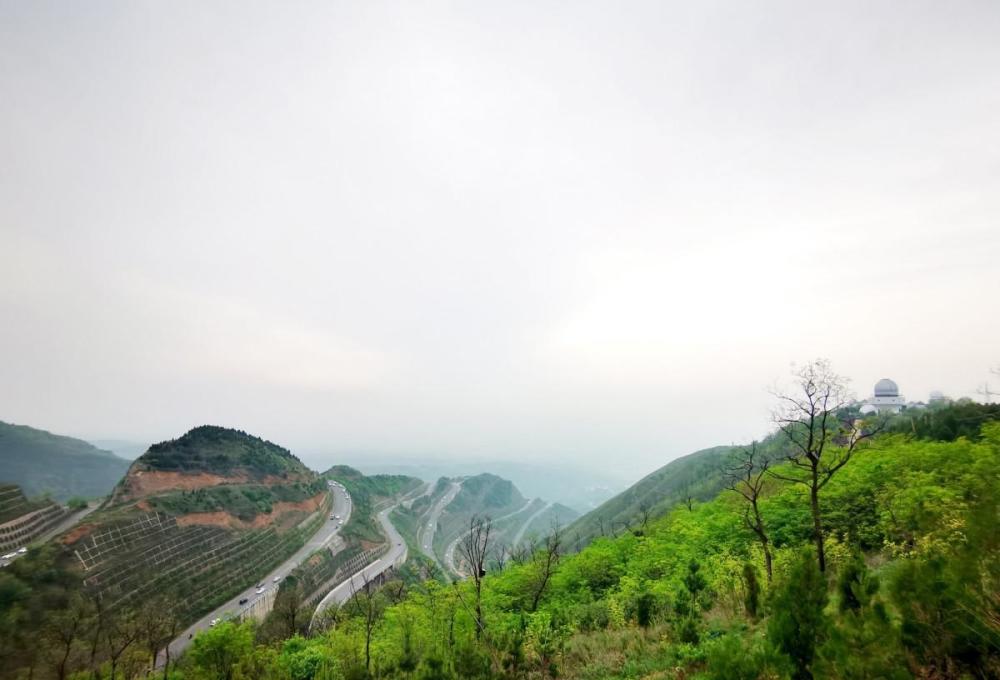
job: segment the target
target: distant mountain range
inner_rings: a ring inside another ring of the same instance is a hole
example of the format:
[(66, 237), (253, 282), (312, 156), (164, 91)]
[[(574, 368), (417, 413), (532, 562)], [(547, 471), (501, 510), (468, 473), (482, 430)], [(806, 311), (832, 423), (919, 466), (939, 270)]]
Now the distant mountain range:
[(382, 473), (403, 474), (427, 480), (433, 480), (443, 477), (473, 477), (486, 472), (511, 481), (528, 499), (538, 497), (567, 506), (580, 513), (584, 513), (594, 509), (626, 487), (629, 483), (611, 471), (596, 471), (571, 465), (538, 464), (504, 461), (471, 462), (457, 461), (433, 461), (417, 463), (403, 463), (377, 459), (360, 462), (355, 466), (367, 474)]
[(0, 422), (0, 481), (19, 485), (29, 498), (47, 493), (54, 499), (63, 502), (75, 496), (93, 498), (107, 495), (128, 469), (130, 462), (84, 441), (25, 426)]

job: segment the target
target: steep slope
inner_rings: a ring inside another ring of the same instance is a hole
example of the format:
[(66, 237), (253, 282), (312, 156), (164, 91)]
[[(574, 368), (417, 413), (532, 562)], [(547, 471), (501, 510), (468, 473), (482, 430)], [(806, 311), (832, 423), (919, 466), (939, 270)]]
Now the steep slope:
[(177, 439), (154, 445), (132, 465), (105, 506), (61, 538), (73, 567), (80, 571), (86, 585), (101, 592), (111, 607), (139, 602), (155, 593), (169, 595), (183, 619), (191, 618), (228, 599), (300, 547), (324, 520), (330, 499), (325, 483), (286, 449), (241, 431), (204, 425)]
[(448, 567), (452, 564), (455, 540), (467, 532), (472, 517), (489, 517), (493, 522), (495, 540), (503, 541), (503, 535), (509, 533), (508, 540), (513, 537), (517, 527), (530, 516), (533, 510), (539, 509), (545, 504), (537, 499), (533, 501), (526, 499), (512, 482), (488, 472), (460, 480), (460, 489), (451, 502), (444, 507), (435, 523), (431, 548), (442, 564)]
[(574, 547), (581, 548), (598, 536), (616, 534), (625, 528), (641, 524), (643, 516), (655, 517), (663, 514), (672, 507), (690, 499), (701, 501), (712, 499), (723, 486), (721, 469), (735, 449), (729, 446), (718, 446), (698, 451), (674, 460), (643, 478), (632, 486), (574, 522), (569, 528), (568, 534)]
[[(568, 535), (573, 548), (578, 550), (599, 536), (616, 535), (629, 528), (635, 529), (648, 520), (662, 515), (677, 505), (706, 501), (715, 497), (724, 486), (724, 470), (734, 453), (746, 447), (729, 445), (707, 448), (674, 460), (648, 475), (623, 492), (582, 517), (569, 527)], [(788, 447), (784, 437), (771, 434), (756, 444), (762, 458), (781, 459)]]
[(129, 467), (129, 462), (84, 441), (25, 426), (0, 422), (0, 482), (17, 484), (29, 498), (46, 493), (61, 502), (75, 496), (91, 498), (107, 495)]

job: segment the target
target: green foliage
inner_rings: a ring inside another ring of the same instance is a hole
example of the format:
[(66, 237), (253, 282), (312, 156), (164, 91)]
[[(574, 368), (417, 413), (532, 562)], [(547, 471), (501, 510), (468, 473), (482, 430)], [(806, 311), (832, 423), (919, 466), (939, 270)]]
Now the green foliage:
[(85, 509), (88, 505), (87, 499), (80, 496), (75, 496), (67, 500), (66, 504), (69, 509), (73, 511), (79, 511)]
[(207, 680), (232, 680), (240, 663), (251, 656), (254, 635), (252, 627), (247, 624), (235, 624), (226, 620), (199, 634), (195, 639), (188, 653), (191, 662), (198, 677)]
[(954, 441), (962, 437), (972, 440), (979, 439), (983, 424), (1000, 421), (1000, 404), (981, 404), (966, 399), (955, 402), (915, 409), (910, 409), (896, 416), (890, 423), (890, 430), (897, 433), (910, 434), (916, 438), (940, 441)]
[(747, 640), (738, 634), (727, 634), (714, 641), (709, 645), (706, 657), (706, 675), (709, 680), (756, 680), (760, 678), (783, 678), (791, 676), (793, 670), (787, 658), (775, 650), (773, 646), (758, 639)]
[[(895, 435), (877, 439), (874, 446), (859, 452), (824, 489), (823, 508), (828, 520), (829, 580), (818, 572), (810, 544), (809, 511), (801, 489), (773, 479), (759, 505), (774, 539), (774, 586), (762, 581), (763, 558), (758, 541), (743, 525), (741, 500), (726, 492), (689, 509), (683, 504), (648, 522), (641, 533), (598, 539), (574, 555), (562, 555), (536, 611), (526, 606), (538, 559), (529, 555), (489, 574), (483, 584), (484, 629), (477, 635), (470, 582), (413, 584), (404, 596), (390, 603), (371, 634), (371, 676), (365, 670), (365, 623), (361, 608), (342, 607), (334, 626), (316, 637), (255, 646), (235, 666), (241, 678), (511, 678), (561, 677), (600, 680), (619, 678), (820, 678), (995, 677), (1000, 666), (1000, 537), (996, 531), (1000, 493), (1000, 426), (986, 424), (975, 440), (933, 441)], [(36, 588), (58, 597), (43, 584), (46, 565), (36, 562), (30, 581), (0, 579), (0, 606), (5, 612), (28, 611), (15, 621), (27, 621), (42, 604), (34, 604)], [(382, 497), (348, 473), (345, 482), (371, 508)], [(182, 668), (186, 679), (216, 677), (205, 659)]]
[(220, 511), (227, 512), (245, 521), (251, 521), (259, 514), (266, 514), (271, 512), (275, 503), (283, 502), (298, 503), (325, 491), (326, 486), (323, 480), (317, 479), (310, 482), (297, 482), (285, 484), (271, 484), (221, 485), (201, 488), (189, 491), (178, 491), (157, 495), (149, 499), (150, 505), (155, 509), (169, 514), (180, 515), (194, 513)]
[(819, 571), (814, 554), (809, 550), (803, 550), (790, 571), (778, 586), (771, 601), (772, 614), (767, 628), (769, 640), (792, 660), (794, 668), (793, 677), (799, 679), (813, 678), (812, 667), (817, 646), (827, 635), (828, 622), (823, 610), (827, 602), (827, 585), (823, 574)]
[(208, 472), (219, 474), (229, 474), (238, 469), (260, 477), (266, 476), (309, 475), (308, 469), (286, 449), (273, 443), (239, 430), (214, 426), (199, 426), (179, 438), (152, 445), (145, 454), (138, 459), (137, 463), (149, 469), (170, 471), (175, 470), (187, 473)]
[(838, 606), (841, 616), (832, 621), (826, 639), (817, 651), (816, 676), (857, 680), (872, 678), (903, 679), (911, 677), (905, 667), (905, 662), (899, 642), (899, 633), (890, 616), (886, 605), (878, 596), (880, 582), (859, 557), (843, 565), (837, 580)]
[(751, 562), (746, 562), (743, 568), (743, 579), (745, 590), (744, 606), (748, 616), (753, 619), (757, 619), (760, 609), (760, 603), (761, 589), (755, 566)]

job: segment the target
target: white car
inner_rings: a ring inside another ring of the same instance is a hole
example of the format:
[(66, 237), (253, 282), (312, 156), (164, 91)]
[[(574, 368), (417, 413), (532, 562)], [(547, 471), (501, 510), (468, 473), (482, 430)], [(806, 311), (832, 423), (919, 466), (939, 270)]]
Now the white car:
[(12, 559), (16, 557), (16, 553), (10, 553), (3, 555), (2, 559)]
[(256, 592), (257, 595), (263, 594), (265, 592), (266, 588), (262, 586), (263, 587), (258, 587), (255, 592)]
[(19, 554), (25, 554), (29, 551), (28, 550), (26, 547), (22, 547), (17, 550), (18, 555)]
[(277, 583), (280, 581), (281, 577), (279, 576), (275, 576), (273, 579), (273, 583)]
[(217, 625), (221, 620), (220, 618), (214, 618), (210, 623), (210, 627), (213, 627)]

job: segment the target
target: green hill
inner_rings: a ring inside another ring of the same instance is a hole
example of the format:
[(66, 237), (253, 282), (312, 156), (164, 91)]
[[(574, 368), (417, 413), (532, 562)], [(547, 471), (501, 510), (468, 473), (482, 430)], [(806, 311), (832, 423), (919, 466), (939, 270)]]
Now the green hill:
[(580, 518), (569, 527), (569, 535), (580, 548), (597, 537), (614, 535), (628, 528), (641, 524), (644, 516), (655, 517), (663, 514), (672, 507), (685, 502), (689, 499), (702, 501), (712, 498), (722, 487), (721, 468), (734, 449), (728, 446), (718, 446), (698, 451), (675, 460), (648, 475), (627, 489)]
[[(634, 529), (654, 518), (661, 516), (678, 505), (688, 505), (713, 499), (723, 488), (723, 470), (733, 455), (744, 446), (717, 446), (698, 451), (674, 460), (648, 475), (624, 491), (583, 516), (569, 527), (568, 534), (575, 548), (579, 549), (598, 537), (617, 535), (628, 529)], [(784, 441), (774, 435), (770, 435), (757, 444), (763, 458), (778, 459), (786, 449)]]
[(55, 499), (64, 502), (75, 495), (90, 498), (105, 496), (110, 492), (129, 467), (130, 462), (78, 439), (59, 435), (26, 426), (0, 422), (0, 482), (19, 485), (29, 497), (48, 494)]
[[(471, 578), (448, 587), (436, 584), (363, 596), (363, 606), (343, 608), (336, 626), (310, 639), (292, 638), (279, 647), (252, 646), (252, 627), (228, 625), (195, 642), (208, 650), (246, 638), (238, 665), (246, 673), (276, 673), (299, 667), (338, 669), (328, 677), (433, 678), (578, 678), (588, 680), (632, 680), (640, 678), (763, 679), (938, 678), (993, 678), (1000, 667), (1000, 539), (996, 531), (1000, 508), (1000, 425), (985, 424), (976, 440), (930, 441), (890, 434), (859, 450), (822, 491), (828, 560), (826, 575), (817, 567), (808, 497), (801, 485), (770, 477), (759, 500), (774, 557), (773, 580), (766, 573), (760, 542), (744, 523), (746, 501), (727, 491), (704, 502), (676, 507), (638, 531), (597, 539), (578, 553), (550, 559), (544, 545), (524, 558), (488, 566), (480, 588)], [(192, 658), (184, 678), (205, 677), (221, 666), (207, 653)], [(776, 464), (775, 473), (792, 475), (790, 463)], [(370, 650), (370, 673), (366, 671), (365, 650)]]
[(165, 471), (177, 470), (185, 473), (210, 472), (217, 474), (233, 474), (241, 471), (258, 478), (268, 475), (284, 476), (310, 474), (306, 467), (286, 449), (273, 443), (239, 430), (206, 425), (194, 428), (179, 438), (152, 445), (137, 461), (147, 469)]
[(326, 518), (330, 500), (325, 481), (307, 468), (285, 448), (239, 430), (202, 425), (175, 439), (154, 445), (134, 462), (105, 505), (62, 537), (60, 563), (81, 578), (86, 589), (98, 592), (110, 608), (136, 607), (154, 595), (170, 594), (172, 611), (185, 622), (234, 595), (299, 548)]

